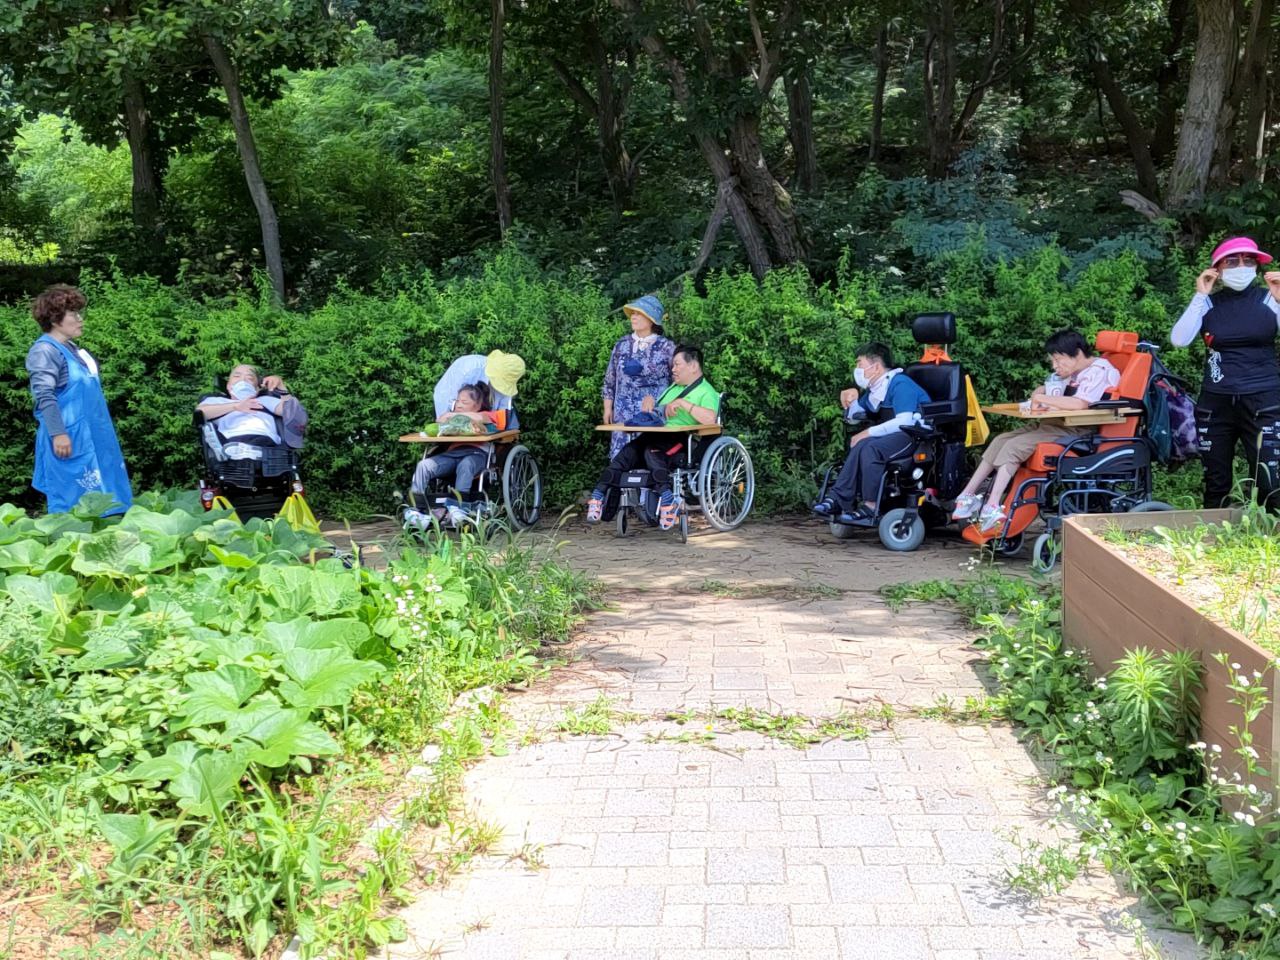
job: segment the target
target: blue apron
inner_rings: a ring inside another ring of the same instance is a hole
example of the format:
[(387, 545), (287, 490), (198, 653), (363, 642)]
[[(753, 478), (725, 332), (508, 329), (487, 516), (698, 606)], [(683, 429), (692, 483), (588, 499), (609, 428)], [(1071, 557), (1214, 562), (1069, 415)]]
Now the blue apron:
[(53, 453), (52, 439), (43, 422), (39, 423), (36, 438), (35, 466), (32, 485), (47, 496), (49, 513), (68, 513), (87, 492), (102, 492), (112, 495), (118, 503), (104, 512), (104, 516), (122, 513), (132, 505), (132, 498), (129, 478), (99, 380), (75, 351), (51, 336), (45, 335), (39, 339), (53, 344), (62, 352), (67, 362), (68, 382), (55, 396), (72, 446), (72, 456), (62, 460)]

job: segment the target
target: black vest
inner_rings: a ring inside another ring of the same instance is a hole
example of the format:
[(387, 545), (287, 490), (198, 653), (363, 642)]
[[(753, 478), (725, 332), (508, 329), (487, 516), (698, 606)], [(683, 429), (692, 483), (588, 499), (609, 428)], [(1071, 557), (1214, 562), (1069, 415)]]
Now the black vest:
[(1253, 286), (1241, 291), (1222, 290), (1211, 295), (1211, 308), (1202, 319), (1201, 332), (1208, 349), (1208, 356), (1201, 392), (1217, 394), (1254, 394), (1280, 388), (1280, 361), (1277, 357), (1276, 346), (1278, 332), (1276, 314), (1263, 303), (1269, 292), (1263, 287)]

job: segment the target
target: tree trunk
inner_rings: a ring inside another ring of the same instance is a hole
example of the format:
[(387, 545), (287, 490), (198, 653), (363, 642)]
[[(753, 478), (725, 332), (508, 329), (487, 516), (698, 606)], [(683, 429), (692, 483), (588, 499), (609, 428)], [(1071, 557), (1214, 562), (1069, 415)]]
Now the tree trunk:
[(1244, 68), (1244, 162), (1243, 173), (1246, 179), (1261, 181), (1264, 175), (1265, 139), (1268, 96), (1268, 52), (1270, 47), (1275, 0), (1258, 0)]
[(1156, 74), (1157, 104), (1157, 113), (1150, 145), (1153, 162), (1161, 164), (1174, 151), (1177, 130), (1179, 65), (1176, 57), (1182, 46), (1185, 34), (1190, 0), (1169, 0), (1166, 18), (1168, 22), (1170, 33), (1162, 49), (1162, 63)]
[(871, 163), (879, 162), (881, 149), (884, 105), (884, 100), (887, 83), (889, 62), (888, 49), (888, 26), (882, 26), (878, 32), (874, 56), (876, 70), (872, 106), (872, 115), (868, 158)]
[(951, 165), (953, 146), (951, 138), (955, 106), (956, 31), (953, 0), (940, 0), (934, 17), (927, 20), (924, 60), (926, 131), (928, 147), (927, 173), (932, 180), (945, 178)]
[(141, 83), (131, 72), (123, 75), (124, 109), (126, 124), (126, 137), (130, 152), (132, 173), (132, 212), (135, 226), (158, 245), (163, 245), (165, 232), (162, 220), (162, 184), (157, 163), (158, 159), (144, 91)]
[(600, 156), (615, 209), (619, 214), (630, 208), (639, 168), (626, 147), (624, 136), (629, 84), (619, 83), (614, 74), (614, 63), (594, 21), (587, 21), (583, 27), (587, 45), (596, 73), (596, 92), (594, 96), (562, 60), (554, 56), (549, 57), (550, 65), (569, 91), (571, 97), (591, 118), (596, 128)]
[(1185, 109), (1179, 135), (1177, 152), (1169, 178), (1166, 207), (1173, 212), (1197, 205), (1202, 200), (1214, 155), (1219, 117), (1226, 101), (1236, 50), (1236, 37), (1234, 7), (1231, 0), (1197, 0), (1198, 30), (1194, 60), (1190, 76)]
[(801, 69), (794, 76), (787, 79), (786, 88), (788, 104), (788, 134), (795, 160), (796, 189), (803, 192), (811, 192), (816, 189), (818, 178), (818, 166), (813, 127), (812, 93), (807, 70)]
[(790, 196), (772, 174), (767, 164), (759, 132), (758, 113), (744, 111), (732, 121), (729, 130), (730, 159), (742, 193), (757, 222), (762, 225), (769, 239), (772, 253), (779, 262), (788, 263), (804, 260), (806, 251), (805, 244)]
[(500, 235), (505, 236), (513, 221), (510, 193), (505, 167), (504, 128), (503, 65), (505, 12), (505, 0), (492, 0), (489, 73), (488, 77), (490, 109), (491, 177), (495, 192), (496, 206)]
[[(1253, 58), (1261, 56), (1265, 65), (1266, 49), (1256, 50), (1258, 34), (1269, 34), (1269, 27), (1263, 20), (1269, 20), (1274, 8), (1270, 0), (1256, 0), (1252, 5), (1251, 20), (1243, 42), (1231, 62), (1228, 96), (1219, 114), (1214, 153), (1209, 175), (1209, 184), (1216, 187), (1224, 186), (1228, 180), (1235, 151), (1238, 130), (1248, 88)], [(1243, 8), (1237, 4), (1235, 13), (1242, 16)]]
[(1147, 130), (1133, 109), (1128, 98), (1111, 73), (1109, 64), (1102, 53), (1098, 52), (1090, 58), (1092, 71), (1099, 88), (1106, 98), (1112, 112), (1122, 128), (1133, 159), (1140, 193), (1151, 201), (1159, 203), (1160, 197), (1158, 176), (1149, 145)]
[(285, 281), (280, 246), (278, 221), (268, 189), (262, 175), (252, 130), (241, 92), (238, 72), (221, 41), (210, 34), (204, 34), (203, 41), (227, 97), (229, 110), (247, 186), (260, 220), (264, 258), (273, 291), (278, 303), (284, 303)]
[[(722, 193), (753, 273), (759, 279), (771, 269), (772, 262), (760, 222), (738, 187), (738, 182), (723, 143), (703, 126), (694, 125), (693, 137), (713, 175), (718, 190)], [(643, 20), (638, 0), (612, 0), (613, 5), (639, 29), (641, 47), (665, 70), (675, 100), (688, 115), (694, 112), (693, 96), (684, 67), (658, 34), (652, 20)]]

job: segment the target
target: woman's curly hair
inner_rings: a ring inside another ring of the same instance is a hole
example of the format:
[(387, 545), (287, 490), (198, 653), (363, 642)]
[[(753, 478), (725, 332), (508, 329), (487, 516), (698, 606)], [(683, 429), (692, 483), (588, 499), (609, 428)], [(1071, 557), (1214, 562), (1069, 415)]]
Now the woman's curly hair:
[(34, 299), (32, 306), (32, 314), (42, 330), (47, 333), (55, 324), (60, 323), (68, 312), (77, 312), (83, 310), (87, 302), (82, 292), (76, 287), (64, 284), (57, 284), (48, 288)]

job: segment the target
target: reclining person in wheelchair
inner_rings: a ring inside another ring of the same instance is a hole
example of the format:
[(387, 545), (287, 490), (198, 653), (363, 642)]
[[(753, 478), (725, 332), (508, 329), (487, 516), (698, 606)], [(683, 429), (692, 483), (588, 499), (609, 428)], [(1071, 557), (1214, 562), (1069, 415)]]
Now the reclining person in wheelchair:
[[(673, 495), (671, 472), (679, 463), (685, 451), (684, 437), (677, 434), (641, 433), (621, 449), (602, 473), (588, 500), (586, 519), (588, 523), (598, 522), (602, 517), (607, 491), (618, 487), (624, 474), (643, 463), (650, 472), (658, 500), (658, 517), (660, 529), (669, 530), (677, 523), (679, 507)], [(677, 346), (671, 362), (672, 385), (655, 401), (647, 397), (643, 403), (643, 419), (628, 421), (629, 426), (691, 426), (717, 423), (721, 395), (704, 379), (701, 352), (692, 346)]]
[(301, 446), (301, 435), (306, 425), (306, 413), (279, 376), (260, 377), (257, 369), (250, 364), (239, 364), (233, 368), (227, 380), (225, 394), (210, 394), (201, 399), (196, 408), (205, 423), (211, 427), (216, 437), (206, 439), (218, 441), (223, 460), (262, 460), (264, 448), (287, 446), (296, 448)]
[[(1093, 433), (1094, 427), (1057, 423), (1053, 424), (1026, 424), (1014, 430), (999, 434), (991, 439), (975, 472), (955, 502), (954, 521), (970, 520), (977, 513), (976, 525), (980, 534), (999, 529), (1007, 518), (1001, 505), (1008, 486), (1020, 466), (1033, 455), (1039, 443), (1066, 441)], [(1082, 410), (1099, 401), (1120, 382), (1120, 372), (1106, 359), (1094, 356), (1089, 343), (1079, 332), (1067, 329), (1053, 334), (1044, 344), (1053, 372), (1022, 406), (1023, 411)], [(985, 500), (977, 493), (983, 482), (995, 473)]]
[[(461, 492), (470, 492), (476, 479), (488, 464), (493, 445), (486, 443), (458, 443), (423, 457), (415, 470), (411, 485), (413, 503), (425, 503), (427, 492), (433, 483), (452, 479), (454, 488)], [(490, 387), (483, 383), (470, 383), (460, 387), (451, 408), (436, 416), (440, 436), (473, 436), (497, 432), (499, 422), (507, 419), (492, 408)], [(456, 524), (466, 516), (458, 506), (448, 510), (436, 510), (437, 519), (442, 519), (446, 512)]]
[(813, 513), (841, 524), (869, 527), (876, 522), (879, 512), (878, 496), (887, 465), (910, 451), (916, 441), (901, 429), (920, 421), (921, 407), (931, 401), (925, 390), (893, 365), (891, 352), (887, 346), (872, 342), (858, 349), (854, 377), (857, 387), (842, 391), (840, 401), (850, 423), (866, 417), (871, 423), (850, 440), (850, 449), (838, 477), (825, 497), (812, 506)]

